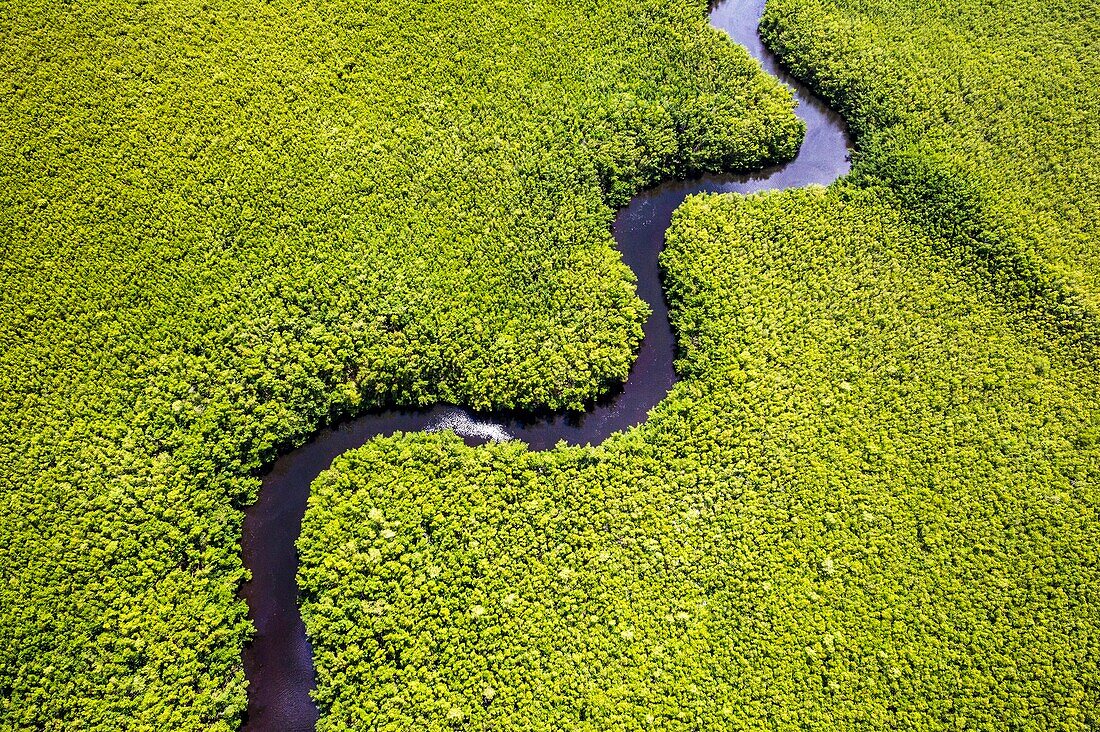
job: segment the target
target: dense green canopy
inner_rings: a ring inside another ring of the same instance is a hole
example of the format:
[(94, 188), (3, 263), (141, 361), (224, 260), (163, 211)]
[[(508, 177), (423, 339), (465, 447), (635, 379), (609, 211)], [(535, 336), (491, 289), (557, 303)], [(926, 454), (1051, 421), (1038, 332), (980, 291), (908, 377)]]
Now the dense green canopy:
[(1100, 378), (1026, 316), (1006, 309), (907, 224), (880, 192), (841, 187), (748, 198), (693, 198), (678, 214), (665, 256), (688, 376), (642, 427), (594, 449), (568, 448), (532, 454), (516, 443), (469, 449), (451, 435), (416, 435), (376, 441), (343, 457), (315, 483), (301, 541), (303, 612), (315, 647), (323, 730), (889, 729), (1088, 730), (1100, 723), (1100, 627), (1093, 609), (1100, 594)]
[[(532, 453), (514, 443), (472, 450), (448, 435), (391, 437), (349, 454), (318, 481), (301, 542), (304, 614), (315, 646), (323, 727), (548, 729), (857, 728), (1084, 730), (1100, 727), (1100, 380), (1095, 359), (1100, 301), (1099, 17), (1087, 1), (771, 0), (763, 32), (785, 60), (850, 118), (863, 150), (854, 178), (831, 188), (751, 198), (693, 198), (678, 215), (664, 260), (686, 378), (644, 426), (599, 448)], [(0, 10), (0, 519), (0, 726), (16, 729), (236, 729), (243, 706), (240, 512), (257, 488), (256, 470), (330, 418), (378, 404), (456, 401), (478, 406), (578, 406), (627, 373), (645, 312), (607, 234), (613, 207), (656, 178), (788, 158), (801, 136), (786, 93), (740, 51), (705, 26), (703, 0), (314, 2), (13, 1)]]
[(646, 313), (608, 234), (613, 207), (638, 187), (663, 176), (734, 166), (752, 167), (792, 155), (802, 134), (787, 92), (730, 42), (707, 28), (702, 0), (619, 2), (544, 0), (350, 2), (99, 0), (87, 3), (12, 1), (0, 13), (0, 448), (0, 727), (71, 729), (229, 729), (237, 727), (245, 696), (240, 651), (249, 629), (236, 589), (243, 576), (238, 544), (242, 508), (254, 495), (257, 469), (331, 417), (377, 404), (455, 401), (478, 406), (578, 406), (627, 373)]
[(1009, 3), (961, 0), (770, 0), (760, 28), (765, 39), (800, 76), (807, 79), (851, 121), (865, 150), (863, 171), (886, 181), (904, 200), (911, 223), (931, 229), (983, 268), (995, 290), (1015, 298), (1058, 329), (1086, 335), (1095, 345), (1100, 342), (1100, 121), (1100, 14), (1089, 0), (1025, 0)]
[(1082, 2), (930, 3), (925, 0), (773, 0), (765, 20), (765, 38), (851, 118), (862, 152), (853, 177), (830, 188), (755, 196), (693, 198), (678, 212), (663, 259), (685, 379), (642, 427), (595, 448), (532, 453), (513, 443), (471, 450), (447, 435), (407, 436), (377, 441), (344, 457), (316, 483), (301, 541), (303, 609), (318, 664), (323, 729), (878, 729), (1091, 730), (1100, 726), (1100, 377), (1097, 367), (1098, 237), (1097, 15)]

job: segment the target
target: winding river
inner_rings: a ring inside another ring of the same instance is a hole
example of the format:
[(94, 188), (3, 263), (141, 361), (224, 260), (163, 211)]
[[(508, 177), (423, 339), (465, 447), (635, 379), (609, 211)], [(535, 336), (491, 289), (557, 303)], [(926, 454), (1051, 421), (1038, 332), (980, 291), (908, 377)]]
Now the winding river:
[(636, 196), (616, 217), (613, 232), (618, 249), (638, 279), (638, 294), (651, 308), (637, 360), (621, 391), (604, 399), (582, 414), (563, 414), (537, 418), (478, 414), (445, 404), (426, 410), (373, 412), (318, 434), (309, 444), (281, 458), (264, 479), (258, 501), (246, 511), (242, 540), (243, 559), (253, 578), (241, 588), (257, 633), (243, 653), (249, 688), (246, 731), (285, 732), (314, 729), (318, 714), (309, 694), (315, 683), (310, 647), (298, 609), (296, 577), (298, 562), (295, 548), (312, 481), (341, 454), (376, 437), (398, 432), (451, 429), (472, 443), (513, 438), (526, 442), (532, 450), (548, 449), (561, 440), (571, 444), (598, 444), (612, 434), (640, 424), (678, 379), (673, 367), (675, 342), (662, 289), (658, 259), (673, 212), (687, 196), (698, 193), (749, 192), (828, 184), (849, 171), (849, 142), (843, 120), (783, 70), (775, 56), (765, 49), (756, 31), (765, 0), (727, 0), (713, 5), (709, 22), (748, 49), (766, 71), (791, 86), (798, 104), (797, 115), (806, 122), (806, 137), (796, 158), (787, 164), (749, 174), (714, 176), (686, 181), (671, 181)]

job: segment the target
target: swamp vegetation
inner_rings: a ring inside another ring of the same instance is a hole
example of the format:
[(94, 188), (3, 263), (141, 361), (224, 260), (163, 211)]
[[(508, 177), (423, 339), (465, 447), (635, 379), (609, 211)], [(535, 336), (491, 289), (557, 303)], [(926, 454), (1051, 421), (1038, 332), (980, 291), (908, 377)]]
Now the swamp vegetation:
[[(596, 447), (533, 452), (514, 442), (471, 448), (449, 434), (386, 437), (344, 456), (315, 485), (300, 544), (303, 614), (314, 645), (322, 729), (961, 729), (1088, 730), (1100, 726), (1100, 373), (1095, 362), (1100, 302), (1098, 15), (1088, 1), (770, 0), (762, 29), (766, 41), (849, 119), (861, 148), (853, 176), (826, 189), (690, 199), (676, 216), (662, 260), (684, 379), (644, 425)], [(0, 10), (0, 278), (0, 726), (13, 729), (238, 729), (246, 702), (240, 651), (250, 631), (239, 589), (241, 509), (254, 499), (262, 467), (328, 421), (381, 404), (579, 408), (627, 374), (646, 313), (607, 233), (614, 207), (662, 177), (764, 165), (792, 157), (803, 133), (785, 90), (706, 23), (703, 0), (299, 3), (99, 0), (89, 4), (14, 1)]]
[(6, 728), (105, 729), (236, 729), (246, 702), (240, 651), (251, 630), (237, 589), (244, 576), (239, 547), (242, 507), (254, 500), (260, 469), (330, 419), (376, 405), (453, 401), (480, 407), (579, 407), (628, 373), (646, 312), (609, 237), (612, 208), (657, 177), (765, 164), (794, 154), (802, 133), (788, 93), (738, 48), (708, 28), (699, 2), (325, 2), (13, 2), (4, 6), (0, 83), (0, 228), (3, 232), (0, 301), (0, 565), (0, 715)]
[(301, 539), (303, 609), (318, 664), (322, 728), (623, 729), (1093, 729), (1099, 724), (1100, 378), (1096, 365), (1097, 149), (1095, 47), (1098, 20), (1077, 4), (1034, 4), (780, 1), (768, 4), (763, 37), (849, 117), (861, 148), (853, 176), (826, 189), (691, 198), (677, 214), (662, 258), (684, 380), (640, 428), (595, 447), (532, 453), (513, 443), (473, 449), (444, 434), (382, 439), (344, 457), (315, 484)]

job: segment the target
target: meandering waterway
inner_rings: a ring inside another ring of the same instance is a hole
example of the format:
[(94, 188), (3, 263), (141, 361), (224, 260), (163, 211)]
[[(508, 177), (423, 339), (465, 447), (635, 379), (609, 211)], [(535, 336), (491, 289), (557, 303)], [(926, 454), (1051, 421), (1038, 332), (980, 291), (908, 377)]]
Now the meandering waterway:
[(797, 114), (806, 124), (806, 137), (796, 158), (785, 165), (744, 175), (728, 175), (665, 183), (636, 196), (615, 218), (614, 237), (622, 257), (638, 278), (637, 293), (652, 309), (637, 359), (623, 388), (582, 414), (558, 414), (538, 418), (479, 414), (449, 405), (414, 411), (393, 410), (369, 413), (336, 428), (320, 432), (310, 443), (278, 460), (264, 479), (258, 501), (246, 511), (242, 540), (242, 556), (253, 578), (241, 589), (258, 633), (244, 652), (245, 671), (249, 684), (246, 730), (257, 732), (291, 732), (314, 730), (318, 713), (308, 693), (315, 687), (311, 651), (298, 609), (296, 575), (299, 561), (295, 549), (312, 482), (337, 456), (374, 438), (399, 432), (451, 429), (471, 442), (506, 439), (521, 439), (533, 450), (548, 449), (561, 440), (576, 445), (600, 443), (610, 435), (640, 424), (678, 379), (674, 369), (675, 343), (662, 288), (658, 259), (672, 215), (686, 196), (698, 193), (736, 192), (741, 193), (828, 184), (849, 171), (849, 142), (844, 121), (783, 70), (775, 56), (764, 48), (757, 31), (765, 0), (728, 0), (713, 5), (709, 20), (757, 58), (765, 70), (790, 86), (798, 103)]

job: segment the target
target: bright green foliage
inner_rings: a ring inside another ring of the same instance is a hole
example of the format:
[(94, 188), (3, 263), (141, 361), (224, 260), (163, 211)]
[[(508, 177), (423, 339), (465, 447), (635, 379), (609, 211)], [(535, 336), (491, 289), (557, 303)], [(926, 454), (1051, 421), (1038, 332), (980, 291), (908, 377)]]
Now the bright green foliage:
[(912, 222), (945, 237), (945, 245), (964, 250), (984, 263), (996, 289), (1023, 301), (1059, 330), (1085, 333), (1093, 344), (1100, 343), (1100, 12), (1092, 0), (1023, 0), (1016, 2), (966, 0), (769, 0), (761, 28), (764, 38), (801, 77), (809, 79), (852, 123), (865, 154), (860, 172), (883, 179), (903, 195)]
[(1100, 556), (1100, 379), (1028, 317), (1005, 310), (926, 235), (909, 228), (886, 193), (843, 186), (758, 197), (691, 198), (677, 215), (664, 257), (688, 375), (645, 425), (598, 448), (531, 453), (512, 443), (471, 450), (449, 435), (381, 439), (345, 456), (315, 484), (301, 540), (304, 613), (318, 662), (323, 730), (893, 729), (1084, 730), (1100, 726)]
[(647, 181), (694, 170), (757, 166), (792, 155), (802, 134), (788, 95), (737, 47), (706, 27), (703, 0), (589, 2), (574, 0), (252, 2), (13, 1), (0, 8), (0, 492), (0, 727), (73, 729), (227, 729), (237, 725), (245, 698), (239, 651), (249, 629), (238, 598), (240, 510), (256, 489), (254, 471), (330, 417), (382, 402), (576, 407), (628, 372), (645, 313), (608, 234), (612, 207)]
[(532, 454), (512, 444), (471, 450), (445, 435), (380, 440), (346, 456), (316, 484), (302, 539), (304, 609), (320, 675), (322, 729), (761, 729), (1094, 730), (1100, 726), (1100, 377), (1095, 362), (1100, 298), (1097, 64), (1098, 15), (1083, 2), (938, 3), (919, 0), (774, 0), (765, 18), (764, 34), (799, 74), (810, 79), (851, 118), (862, 152), (854, 179), (834, 187), (748, 198), (695, 197), (680, 210), (663, 257), (685, 379), (642, 427), (596, 448)]

